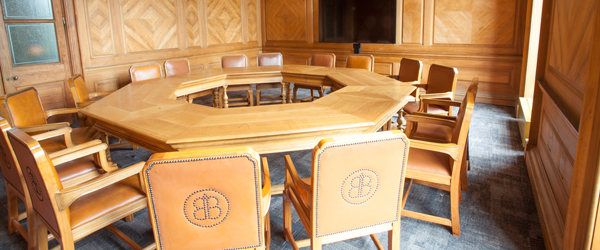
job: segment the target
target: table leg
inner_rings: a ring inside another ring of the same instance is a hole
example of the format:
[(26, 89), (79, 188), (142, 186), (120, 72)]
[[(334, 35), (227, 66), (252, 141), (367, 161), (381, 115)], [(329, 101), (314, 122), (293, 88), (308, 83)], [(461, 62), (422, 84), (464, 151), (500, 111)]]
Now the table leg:
[(227, 89), (227, 85), (224, 85), (223, 87), (222, 100), (222, 104), (223, 108), (228, 108), (228, 102)]

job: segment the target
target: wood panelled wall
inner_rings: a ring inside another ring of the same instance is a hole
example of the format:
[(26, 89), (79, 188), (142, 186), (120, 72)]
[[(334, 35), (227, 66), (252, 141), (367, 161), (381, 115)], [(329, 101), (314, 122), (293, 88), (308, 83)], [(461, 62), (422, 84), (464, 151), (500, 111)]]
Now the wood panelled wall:
[(211, 67), (220, 67), (220, 56), (227, 54), (247, 54), (251, 65), (256, 63), (253, 59), (261, 50), (261, 34), (260, 25), (261, 5), (260, 0), (73, 0), (77, 29), (77, 34), (83, 74), (89, 89), (100, 91), (114, 90), (130, 82), (129, 66), (157, 62), (162, 66), (165, 60), (184, 58), (189, 60), (192, 69), (201, 69)]
[[(459, 81), (456, 98), (461, 98), (473, 77), (477, 75), (481, 81), (477, 101), (508, 105), (514, 105), (522, 89), (520, 83), (526, 4), (525, 0), (397, 0), (396, 33), (396, 44), (363, 44), (361, 53), (375, 55), (375, 71), (384, 74), (397, 74), (401, 58), (406, 57), (422, 60), (425, 65), (422, 81), (427, 82), (428, 66), (434, 63), (457, 67), (459, 71)], [(346, 55), (353, 52), (351, 44), (318, 43), (318, 12), (319, 0), (263, 0), (264, 18), (263, 28), (264, 52), (283, 52), (285, 64), (308, 64), (310, 56), (313, 52), (332, 52), (336, 54), (338, 62), (336, 67), (344, 67)]]

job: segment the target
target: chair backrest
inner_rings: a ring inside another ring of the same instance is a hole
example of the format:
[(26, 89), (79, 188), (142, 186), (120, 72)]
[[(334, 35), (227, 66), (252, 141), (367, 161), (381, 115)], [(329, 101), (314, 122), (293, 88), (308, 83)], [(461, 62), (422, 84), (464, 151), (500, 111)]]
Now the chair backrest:
[(260, 66), (282, 66), (283, 64), (283, 57), (281, 53), (262, 53), (257, 56), (257, 65)]
[(14, 127), (23, 127), (41, 125), (47, 124), (47, 118), (40, 100), (36, 89), (32, 87), (26, 88), (6, 95), (5, 100), (5, 106), (7, 109), (11, 122)]
[(23, 178), (27, 186), (28, 191), (34, 209), (51, 231), (51, 232), (59, 237), (73, 237), (64, 233), (71, 233), (70, 226), (60, 222), (69, 222), (68, 209), (61, 211), (58, 208), (55, 194), (63, 188), (55, 169), (52, 163), (45, 152), (37, 141), (20, 129), (14, 128), (8, 131), (8, 137), (20, 166), (23, 174)]
[(457, 80), (458, 72), (456, 68), (443, 66), (435, 64), (432, 64), (429, 70), (428, 78), (427, 83), (427, 93), (435, 93), (454, 92)]
[(25, 197), (25, 191), (24, 191), (20, 176), (21, 176), (20, 169), (13, 150), (8, 138), (7, 132), (11, 127), (6, 119), (0, 117), (0, 131), (1, 129), (0, 138), (0, 165), (4, 178), (8, 184), (12, 185), (21, 195), (23, 197)]
[(311, 222), (317, 237), (346, 232), (378, 225), (400, 221), (400, 209), (406, 164), (408, 156), (409, 142), (405, 134), (397, 130), (384, 132), (367, 134), (344, 140), (324, 139), (313, 149), (312, 182), (313, 194)]
[(233, 55), (229, 56), (223, 56), (221, 59), (221, 68), (226, 68), (247, 67), (247, 57), (244, 55)]
[(461, 147), (465, 147), (467, 140), (468, 132), (470, 124), (474, 106), (476, 96), (478, 88), (478, 83), (479, 81), (477, 77), (475, 77), (472, 82), (468, 89), (462, 102), (456, 117), (455, 126), (453, 130), (452, 142), (457, 144), (461, 146)]
[(371, 71), (375, 70), (374, 69), (374, 58), (372, 55), (358, 54), (349, 54), (347, 58), (347, 68), (356, 68), (365, 69)]
[(73, 99), (76, 105), (79, 103), (86, 102), (90, 100), (89, 95), (86, 84), (81, 75), (78, 75), (74, 78), (72, 78), (68, 80)]
[(420, 81), (421, 79), (422, 69), (423, 65), (422, 61), (405, 58), (403, 58), (400, 63), (399, 76), (398, 80), (404, 82)]
[(182, 74), (187, 74), (190, 72), (190, 68), (189, 63), (187, 59), (181, 59), (177, 60), (170, 60), (165, 62), (164, 67), (166, 76), (172, 76)]
[(135, 65), (130, 68), (130, 74), (132, 82), (136, 82), (161, 78), (162, 76), (160, 65), (157, 63), (151, 63), (153, 64), (143, 65)]
[(335, 54), (331, 53), (313, 53), (311, 57), (311, 66), (312, 66), (335, 67), (336, 59), (336, 58)]
[(201, 246), (205, 249), (237, 249), (264, 246), (263, 224), (261, 206), (261, 167), (258, 154), (249, 147), (240, 147), (221, 150), (205, 150), (158, 153), (150, 157), (142, 171), (147, 192), (151, 222), (158, 249), (189, 249)]

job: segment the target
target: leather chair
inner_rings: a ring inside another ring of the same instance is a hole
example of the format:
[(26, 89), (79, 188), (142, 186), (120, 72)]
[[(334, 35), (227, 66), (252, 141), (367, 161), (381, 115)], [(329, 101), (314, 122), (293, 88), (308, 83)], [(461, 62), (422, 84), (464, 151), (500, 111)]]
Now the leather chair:
[[(323, 244), (369, 235), (380, 250), (384, 248), (374, 234), (388, 231), (388, 249), (399, 249), (400, 233), (400, 206), (402, 201), (406, 163), (408, 157), (409, 141), (402, 132), (395, 130), (361, 135), (348, 139), (337, 140), (332, 138), (321, 140), (313, 150), (312, 171), (312, 178), (300, 179), (289, 156), (286, 156), (286, 173), (283, 210), (284, 222), (284, 235), (294, 249), (310, 245), (312, 249), (320, 249)], [(295, 241), (292, 234), (291, 205), (292, 203), (310, 237), (310, 240)]]
[[(402, 216), (404, 216), (452, 227), (452, 235), (460, 236), (459, 205), (461, 198), (461, 179), (463, 163), (466, 157), (465, 150), (468, 132), (473, 110), (475, 98), (478, 86), (478, 82), (474, 82), (470, 86), (462, 102), (455, 120), (450, 120), (445, 117), (440, 119), (441, 115), (436, 116), (431, 114), (419, 117), (418, 126), (424, 123), (443, 125), (452, 127), (452, 136), (449, 142), (436, 142), (411, 139), (411, 146), (408, 160), (406, 178), (410, 181), (406, 189), (402, 206)], [(450, 192), (451, 214), (451, 218), (449, 219), (403, 209), (410, 192), (413, 183), (417, 183), (448, 191)], [(451, 105), (456, 104), (451, 101), (443, 100), (434, 100), (434, 103), (440, 105)], [(407, 126), (408, 138), (413, 137), (410, 133), (413, 129)]]
[(254, 249), (268, 249), (270, 240), (269, 232), (270, 177), (266, 158), (263, 158), (262, 178), (259, 155), (249, 147), (158, 153), (151, 156), (142, 171), (146, 190), (151, 190), (147, 194), (150, 218), (157, 244), (157, 249)]
[[(405, 83), (409, 83), (417, 86), (420, 85), (422, 70), (423, 65), (421, 61), (406, 58), (402, 58), (400, 64), (399, 75), (394, 77), (395, 79)], [(405, 123), (401, 121), (398, 123), (394, 124), (391, 119), (390, 119), (386, 125), (384, 126), (384, 130), (391, 130), (394, 126), (398, 127), (398, 124)], [(415, 101), (418, 90), (416, 90), (410, 95), (412, 96), (407, 97), (408, 101)], [(398, 112), (398, 119), (402, 119), (403, 115), (402, 114), (402, 108)]]
[(156, 79), (160, 79), (162, 76), (162, 72), (159, 64), (157, 63), (151, 63), (153, 64), (139, 65), (135, 65), (130, 68), (130, 75), (132, 82), (137, 82)]
[[(51, 123), (47, 123), (48, 117), (64, 114), (75, 114), (81, 109), (77, 108), (69, 108), (57, 109), (45, 111), (40, 100), (36, 88), (30, 87), (6, 95), (4, 103), (9, 115), (9, 122), (13, 127), (17, 127), (28, 133), (33, 134), (71, 126), (68, 122)], [(78, 144), (90, 141), (98, 135), (98, 131), (92, 127), (86, 127), (82, 124), (77, 128), (73, 128), (71, 135), (73, 143)]]
[(453, 100), (457, 79), (458, 72), (456, 68), (443, 66), (435, 64), (432, 64), (429, 71), (427, 84), (412, 84), (418, 87), (424, 88), (426, 90), (426, 94), (417, 93), (415, 101), (409, 102), (403, 107), (403, 114), (411, 114), (415, 112), (423, 112), (427, 108), (427, 113), (440, 114), (452, 114), (452, 110), (451, 107), (446, 107), (435, 105), (430, 105), (427, 107), (420, 102), (421, 99), (428, 99), (432, 98), (449, 100)]
[[(11, 234), (17, 231), (28, 241), (28, 245), (32, 247), (36, 245), (35, 230), (27, 230), (18, 222), (26, 218), (34, 218), (33, 211), (30, 200), (28, 199), (27, 188), (23, 183), (21, 169), (8, 138), (7, 133), (11, 128), (7, 120), (0, 116), (0, 160), (3, 164), (0, 164), (5, 183), (8, 201), (7, 200), (8, 220), (8, 233)], [(94, 161), (94, 157), (86, 157), (77, 160), (79, 164), (61, 164), (54, 167), (61, 183), (66, 187), (74, 185), (98, 176), (102, 173), (113, 170), (111, 166), (105, 166), (106, 168), (99, 168), (94, 164), (88, 164)], [(38, 141), (43, 149), (48, 152), (51, 159), (64, 154), (55, 147), (44, 148), (44, 142), (52, 141), (59, 136), (70, 145), (70, 135), (71, 128), (67, 127), (32, 136), (32, 138)], [(26, 213), (19, 214), (17, 198), (25, 203)], [(35, 228), (35, 219), (27, 221), (28, 228)], [(78, 147), (86, 149), (92, 147), (96, 144), (89, 143)]]
[(75, 77), (68, 80), (72, 96), (74, 101), (77, 108), (83, 108), (88, 106), (98, 100), (114, 92), (115, 91), (95, 92), (89, 92), (82, 76), (78, 75)]
[[(256, 98), (256, 105), (260, 106), (261, 102), (264, 103), (277, 103), (286, 104), (288, 96), (286, 89), (290, 86), (283, 82), (274, 82), (272, 83), (264, 83), (256, 84), (257, 95)], [(262, 53), (257, 56), (257, 66), (283, 66), (283, 57), (281, 53)], [(281, 94), (276, 96), (261, 96), (261, 91), (265, 89), (275, 89), (277, 88), (281, 89)], [(269, 100), (263, 101), (262, 99), (265, 98)]]
[[(245, 105), (252, 106), (254, 102), (253, 99), (253, 91), (252, 84), (246, 84), (242, 85), (234, 85), (230, 86), (224, 85), (220, 92), (220, 97), (221, 107), (226, 108), (230, 106), (243, 106)], [(231, 56), (223, 56), (221, 59), (221, 66), (223, 69), (228, 68), (247, 67), (247, 57), (244, 55), (233, 55)], [(229, 92), (236, 91), (245, 91), (246, 95), (245, 98), (229, 98), (227, 95), (228, 90)], [(236, 101), (237, 103), (228, 104), (233, 101)]]
[[(186, 75), (190, 73), (190, 67), (188, 59), (179, 59), (177, 60), (169, 60), (165, 62), (164, 66), (166, 77), (168, 77), (185, 74)], [(216, 95), (214, 95), (214, 90), (205, 90), (200, 92), (191, 94), (186, 96), (186, 100), (188, 103), (192, 103), (194, 99), (200, 97), (204, 96), (211, 95), (213, 99), (213, 107), (217, 107), (216, 100)]]
[[(417, 112), (405, 117), (407, 122), (407, 133), (411, 134), (410, 139), (435, 142), (438, 143), (451, 143), (454, 124), (456, 121), (456, 116), (450, 116), (421, 113)], [(467, 178), (467, 170), (470, 169), (469, 158), (469, 151), (468, 136), (465, 148), (466, 160), (462, 162), (461, 171), (461, 187), (462, 191), (468, 191)], [(444, 100), (430, 99), (425, 99), (422, 101), (426, 104), (448, 105), (458, 107), (462, 104), (458, 102)], [(428, 117), (433, 117), (437, 119), (442, 119), (450, 121), (446, 124), (430, 123), (427, 122)], [(472, 83), (478, 85), (479, 79), (474, 76)], [(424, 122), (420, 123), (421, 117), (425, 117)]]
[[(21, 168), (29, 197), (33, 208), (33, 213), (27, 220), (35, 220), (35, 226), (28, 229), (35, 232), (35, 238), (39, 249), (47, 248), (48, 240), (48, 230), (58, 241), (62, 249), (74, 249), (74, 242), (102, 228), (107, 228), (131, 247), (135, 249), (141, 248), (111, 224), (126, 217), (131, 219), (135, 212), (147, 207), (147, 202), (145, 194), (140, 186), (139, 172), (143, 166), (144, 162), (122, 169), (103, 174), (88, 181), (68, 187), (60, 179), (55, 169), (62, 164), (77, 165), (93, 165), (99, 168), (108, 164), (101, 154), (106, 150), (107, 146), (96, 140), (94, 146), (84, 149), (77, 147), (64, 151), (52, 158), (42, 149), (36, 140), (19, 129), (10, 129), (7, 134)], [(94, 157), (95, 161), (82, 163), (75, 160), (90, 156)]]
[[(294, 83), (293, 101), (294, 103), (298, 102), (297, 99), (297, 93), (298, 89), (309, 89), (311, 92), (311, 96), (300, 100), (301, 102), (308, 101), (314, 101), (316, 98), (314, 94), (315, 89), (319, 93), (319, 98), (324, 96), (325, 89), (331, 88), (328, 86), (324, 86), (321, 84), (299, 83)], [(315, 66), (330, 67), (335, 68), (336, 56), (332, 53), (313, 53), (311, 57), (311, 66)]]
[(371, 71), (374, 71), (374, 58), (372, 55), (358, 54), (351, 54), (347, 56), (347, 63), (346, 68), (356, 68), (363, 69)]

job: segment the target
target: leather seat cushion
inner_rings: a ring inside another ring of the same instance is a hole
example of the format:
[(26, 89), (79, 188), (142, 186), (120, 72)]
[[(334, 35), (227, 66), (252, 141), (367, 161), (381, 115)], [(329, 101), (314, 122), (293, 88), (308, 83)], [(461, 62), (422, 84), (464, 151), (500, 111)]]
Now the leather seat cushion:
[(409, 155), (407, 163), (407, 171), (415, 171), (426, 172), (443, 175), (451, 176), (450, 157), (446, 154), (425, 150), (410, 147)]
[(403, 111), (408, 114), (413, 114), (413, 113), (418, 111), (419, 107), (419, 102), (415, 101), (410, 101), (403, 107)]
[(83, 175), (101, 169), (95, 163), (93, 155), (87, 156), (55, 166), (59, 179), (63, 182), (70, 180)]
[(426, 122), (420, 122), (417, 126), (417, 130), (411, 137), (411, 139), (414, 139), (427, 141), (444, 143), (451, 142), (453, 132), (453, 128), (446, 126), (434, 124), (424, 123)]
[(73, 143), (77, 145), (78, 144), (80, 144), (93, 140), (96, 135), (99, 132), (93, 127), (80, 127), (78, 128), (73, 128), (71, 135)]
[(52, 153), (67, 148), (65, 144), (64, 137), (65, 136), (56, 136), (58, 137), (53, 137), (48, 139), (39, 141), (41, 147), (48, 153)]
[(69, 207), (70, 209), (71, 224), (73, 229), (86, 223), (108, 214), (124, 206), (140, 200), (146, 198), (146, 196), (139, 186), (138, 176), (133, 176), (89, 194), (78, 199)]

